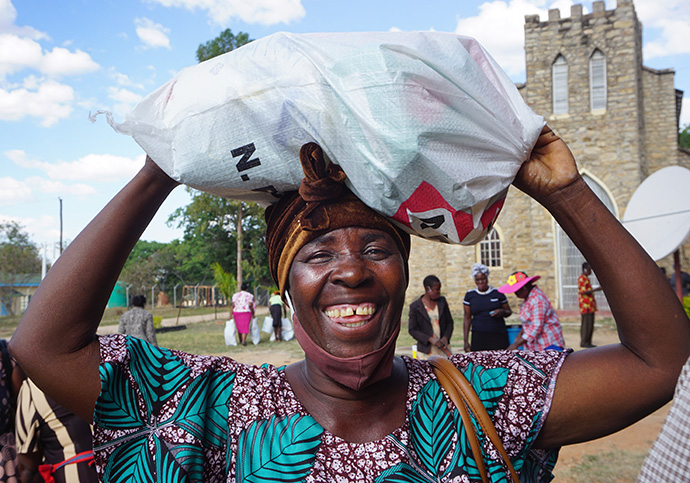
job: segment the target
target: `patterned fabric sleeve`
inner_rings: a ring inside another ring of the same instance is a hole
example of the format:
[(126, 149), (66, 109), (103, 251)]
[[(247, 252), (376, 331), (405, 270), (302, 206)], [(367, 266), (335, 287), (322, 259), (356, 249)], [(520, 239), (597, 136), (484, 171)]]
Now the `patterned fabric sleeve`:
[(40, 450), (38, 430), (39, 424), (39, 419), (33, 399), (29, 379), (23, 381), (18, 394), (15, 431), (16, 439), (17, 452), (23, 454), (34, 453)]
[(232, 360), (226, 358), (195, 356), (154, 346), (138, 338), (115, 335), (99, 338), (101, 349), (101, 392), (95, 408), (94, 425), (94, 453), (100, 480), (114, 483), (128, 481), (199, 481), (222, 482), (227, 480), (226, 448), (228, 437), (228, 404), (235, 376)]
[(543, 329), (546, 313), (546, 307), (542, 300), (533, 293), (527, 299), (523, 304), (520, 311), (520, 318), (524, 320), (527, 324), (523, 325), (523, 338), (531, 342), (537, 339), (538, 335)]

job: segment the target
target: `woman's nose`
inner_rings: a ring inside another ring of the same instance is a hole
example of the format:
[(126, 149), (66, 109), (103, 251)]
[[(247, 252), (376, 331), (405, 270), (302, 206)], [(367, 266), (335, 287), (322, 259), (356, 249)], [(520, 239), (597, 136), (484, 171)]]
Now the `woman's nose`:
[(333, 262), (331, 276), (332, 283), (339, 283), (351, 287), (357, 287), (371, 278), (371, 273), (367, 266), (366, 262), (358, 254), (350, 253), (339, 255)]

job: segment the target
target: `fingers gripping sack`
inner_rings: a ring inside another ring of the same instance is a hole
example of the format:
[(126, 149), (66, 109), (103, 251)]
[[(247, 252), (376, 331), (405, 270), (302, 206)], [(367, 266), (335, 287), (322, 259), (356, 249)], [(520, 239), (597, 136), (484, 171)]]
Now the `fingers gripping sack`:
[(300, 34), (278, 33), (250, 43), (238, 49), (183, 70), (135, 107), (122, 123), (110, 122), (119, 132), (131, 135), (170, 177), (200, 190), (231, 198), (270, 204), (285, 192), (297, 189), (303, 177), (298, 156), (301, 146), (312, 141), (320, 145), (329, 161), (340, 165), (347, 176), (347, 186), (368, 206), (391, 218), (417, 235), (446, 242), (472, 244), (482, 239), (500, 211), (508, 188), (523, 161), (527, 159), (544, 123), (524, 102), (513, 83), (481, 46), (472, 38), (437, 32), (388, 32), (380, 33)]

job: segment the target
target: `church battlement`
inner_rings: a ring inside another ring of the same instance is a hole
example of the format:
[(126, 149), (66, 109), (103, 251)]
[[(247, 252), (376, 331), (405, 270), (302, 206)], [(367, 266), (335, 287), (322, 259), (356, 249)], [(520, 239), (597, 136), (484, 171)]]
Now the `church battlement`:
[(618, 21), (626, 19), (634, 19), (637, 23), (637, 18), (632, 0), (618, 0), (616, 9), (606, 10), (605, 1), (601, 0), (597, 0), (592, 3), (592, 12), (585, 14), (582, 4), (571, 5), (569, 17), (561, 17), (561, 13), (560, 9), (556, 8), (548, 10), (548, 19), (542, 22), (539, 15), (525, 15), (525, 30), (536, 28), (545, 29), (553, 29), (557, 32), (574, 26), (578, 24), (585, 27), (590, 25), (594, 21), (601, 19), (605, 19), (613, 21)]

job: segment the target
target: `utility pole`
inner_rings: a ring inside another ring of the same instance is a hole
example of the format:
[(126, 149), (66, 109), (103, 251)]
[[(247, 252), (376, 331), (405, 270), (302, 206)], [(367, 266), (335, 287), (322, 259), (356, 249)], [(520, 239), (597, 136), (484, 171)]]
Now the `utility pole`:
[(59, 255), (61, 255), (63, 251), (63, 221), (62, 204), (62, 200), (59, 196), (59, 204), (60, 210), (59, 208), (60, 226), (60, 238), (59, 251)]
[(242, 265), (241, 267), (242, 259), (242, 202), (240, 201), (238, 205), (237, 230), (237, 291), (239, 292), (241, 289), (243, 279), (242, 278)]

